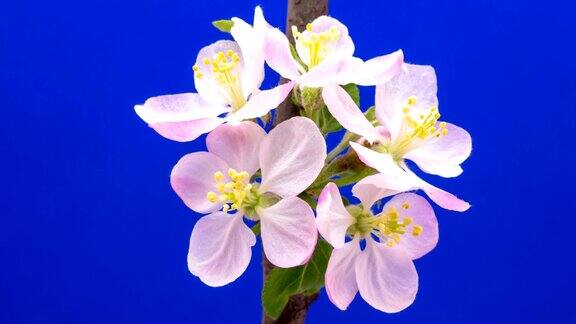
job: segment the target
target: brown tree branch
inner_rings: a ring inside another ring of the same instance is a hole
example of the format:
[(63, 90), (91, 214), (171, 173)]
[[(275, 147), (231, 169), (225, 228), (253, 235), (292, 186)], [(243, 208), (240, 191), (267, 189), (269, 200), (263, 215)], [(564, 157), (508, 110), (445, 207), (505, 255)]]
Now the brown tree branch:
[[(293, 42), (293, 38), (291, 26), (297, 26), (299, 31), (305, 29), (306, 24), (311, 22), (317, 17), (328, 14), (328, 0), (288, 0), (286, 27), (286, 34), (290, 41)], [(262, 322), (265, 324), (303, 324), (306, 318), (309, 306), (317, 299), (318, 294), (307, 296), (300, 294), (291, 297), (283, 312), (277, 320), (272, 319), (263, 314), (263, 318)], [(277, 125), (283, 121), (298, 115), (298, 107), (294, 105), (289, 96), (276, 110), (276, 115), (274, 125)], [(264, 281), (269, 272), (274, 266), (267, 260), (263, 252), (263, 267)], [(279, 83), (284, 83), (287, 81), (283, 79)]]

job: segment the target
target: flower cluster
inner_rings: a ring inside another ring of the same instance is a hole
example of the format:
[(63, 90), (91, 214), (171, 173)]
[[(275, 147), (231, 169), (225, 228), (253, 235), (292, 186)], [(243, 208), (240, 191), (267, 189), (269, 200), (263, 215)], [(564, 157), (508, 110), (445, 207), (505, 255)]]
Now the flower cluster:
[[(438, 224), (433, 209), (426, 199), (413, 192), (421, 189), (433, 202), (446, 209), (465, 212), (471, 205), (457, 197), (422, 180), (405, 161), (410, 160), (423, 172), (444, 177), (456, 177), (462, 173), (461, 165), (471, 153), (471, 137), (464, 129), (441, 120), (437, 96), (436, 74), (432, 66), (405, 64), (402, 50), (365, 61), (354, 56), (354, 44), (345, 26), (334, 18), (322, 16), (307, 24), (304, 31), (292, 26), (294, 44), (279, 30), (269, 25), (257, 6), (252, 26), (238, 17), (228, 21), (233, 40), (220, 40), (201, 49), (192, 68), (197, 92), (154, 97), (135, 107), (136, 113), (159, 134), (174, 141), (187, 142), (207, 133), (206, 152), (193, 152), (182, 157), (173, 168), (170, 179), (173, 189), (191, 210), (206, 215), (198, 220), (192, 231), (188, 255), (188, 267), (191, 273), (210, 286), (222, 286), (236, 280), (248, 267), (257, 235), (261, 236), (265, 257), (279, 269), (300, 266), (310, 261), (317, 246), (318, 234), (333, 247), (329, 260), (323, 269), (325, 287), (331, 301), (340, 309), (345, 310), (358, 292), (374, 308), (389, 313), (401, 311), (412, 303), (418, 290), (418, 276), (413, 262), (434, 248), (438, 240)], [(283, 121), (267, 132), (272, 110), (286, 99), (301, 107), (299, 116)], [(376, 86), (375, 106), (363, 112), (350, 91), (358, 86)], [(266, 64), (289, 82), (260, 91)], [(343, 128), (342, 142), (327, 154), (325, 135)], [(339, 188), (350, 185), (359, 203), (355, 204), (342, 197)]]

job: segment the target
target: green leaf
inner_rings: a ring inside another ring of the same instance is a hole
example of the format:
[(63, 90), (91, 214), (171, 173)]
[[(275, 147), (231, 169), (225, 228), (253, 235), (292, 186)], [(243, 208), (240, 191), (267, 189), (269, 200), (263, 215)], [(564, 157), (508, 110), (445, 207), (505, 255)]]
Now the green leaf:
[(376, 119), (375, 110), (375, 106), (371, 106), (364, 114), (367, 119), (371, 122), (375, 121)]
[(231, 28), (233, 27), (234, 23), (232, 20), (217, 20), (212, 22), (212, 25), (222, 32), (230, 32)]
[(290, 268), (275, 268), (271, 270), (267, 276), (262, 293), (262, 305), (267, 315), (275, 320), (280, 316), (290, 297), (291, 296), (299, 293), (310, 294), (316, 293), (324, 284), (324, 276), (331, 251), (331, 246), (323, 240), (319, 240), (314, 253), (310, 261), (306, 264), (301, 266)]
[(261, 226), (259, 221), (258, 223), (257, 223), (251, 228), (252, 232), (256, 235), (260, 235), (261, 231)]
[(359, 108), (360, 106), (360, 97), (358, 85), (351, 83), (343, 86), (342, 86), (345, 90), (350, 96)]
[(323, 134), (325, 134), (338, 131), (338, 130), (342, 129), (342, 127), (338, 121), (333, 117), (325, 105), (319, 112), (318, 125)]

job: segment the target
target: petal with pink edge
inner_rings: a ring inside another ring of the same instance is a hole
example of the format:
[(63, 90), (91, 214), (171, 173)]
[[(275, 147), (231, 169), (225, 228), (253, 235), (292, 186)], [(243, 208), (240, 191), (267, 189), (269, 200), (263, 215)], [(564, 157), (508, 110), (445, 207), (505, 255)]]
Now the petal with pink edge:
[(461, 212), (467, 211), (470, 207), (469, 203), (459, 198), (452, 194), (434, 186), (433, 186), (423, 181), (420, 187), (430, 198), (433, 201), (441, 207), (445, 209)]
[(340, 248), (344, 245), (345, 241), (346, 232), (349, 226), (353, 224), (355, 220), (348, 212), (343, 204), (341, 196), (337, 186), (333, 183), (328, 183), (319, 195), (318, 202), (316, 209), (317, 214), (316, 221), (317, 226), (320, 233), (326, 241), (330, 243), (335, 248)]
[(266, 208), (258, 209), (257, 212), (260, 218), (262, 241), (263, 246), (266, 256), (271, 263), (279, 267), (286, 268), (297, 266), (306, 263), (313, 253), (317, 239), (317, 231), (313, 211), (307, 203), (298, 197), (289, 197), (281, 200), (274, 205)]
[(266, 137), (261, 145), (259, 158), (262, 174), (262, 183), (260, 187), (260, 192), (272, 192), (282, 197), (296, 196), (307, 188), (316, 178), (323, 167), (326, 156), (326, 144), (317, 126), (310, 119), (303, 117), (293, 117), (274, 128)]
[(292, 80), (296, 80), (299, 78), (300, 74), (299, 70), (302, 69), (292, 56), (290, 49), (288, 40), (283, 32), (275, 28), (268, 31), (264, 49), (266, 61), (270, 67), (283, 77)]
[[(426, 199), (414, 193), (403, 193), (395, 196), (383, 206), (383, 213), (393, 208), (398, 211), (400, 220), (410, 216), (412, 223), (406, 229), (406, 234), (402, 235), (399, 243), (392, 248), (399, 248), (409, 255), (412, 259), (416, 259), (430, 252), (436, 245), (438, 241), (438, 223), (433, 209)], [(420, 226), (424, 230), (417, 236), (413, 235), (414, 226)]]
[(334, 59), (323, 63), (311, 69), (302, 75), (298, 83), (302, 86), (318, 88), (333, 85), (351, 83), (342, 81), (347, 74), (344, 74), (349, 64), (348, 62), (353, 58), (343, 58), (339, 59)]
[(351, 132), (362, 136), (372, 143), (380, 138), (380, 134), (364, 115), (360, 109), (344, 89), (337, 85), (332, 86), (323, 87), (322, 96), (327, 107), (334, 118), (345, 128)]
[(167, 95), (149, 98), (143, 105), (136, 105), (135, 110), (139, 117), (141, 118), (161, 135), (169, 139), (182, 142), (193, 140), (202, 134), (211, 130), (224, 121), (219, 115), (228, 111), (228, 107), (222, 106), (214, 105), (202, 99), (198, 94), (192, 93), (182, 93), (184, 94)]
[(403, 54), (402, 50), (399, 50), (390, 54), (379, 56), (364, 62), (360, 61), (360, 64), (352, 64), (342, 73), (346, 75), (346, 83), (354, 83), (363, 86), (367, 86), (383, 84), (387, 82), (400, 72), (403, 64)]
[(199, 277), (201, 281), (210, 286), (215, 287), (222, 286), (234, 281), (246, 270), (251, 258), (251, 247), (255, 244), (256, 240), (254, 233), (244, 223), (240, 214), (229, 215), (222, 212), (217, 212), (201, 218), (195, 225), (191, 235), (187, 260), (190, 272)]
[(230, 123), (222, 125), (210, 133), (206, 139), (206, 144), (208, 151), (216, 155), (226, 162), (228, 166), (235, 169), (240, 172), (245, 171), (252, 175), (259, 169), (259, 163), (258, 156), (261, 142), (265, 138), (266, 134), (264, 130), (256, 123), (248, 121), (238, 123)]
[(200, 119), (182, 122), (160, 123), (152, 124), (149, 126), (164, 137), (175, 141), (182, 142), (192, 141), (202, 135), (211, 131), (226, 121), (225, 119), (217, 117), (215, 118), (210, 118)]
[(358, 291), (355, 268), (357, 259), (361, 252), (359, 244), (359, 240), (357, 238), (345, 244), (340, 248), (334, 249), (330, 257), (325, 275), (325, 286), (328, 297), (332, 303), (342, 310), (346, 310)]
[(369, 210), (375, 202), (381, 199), (398, 193), (414, 189), (415, 180), (405, 173), (399, 173), (395, 175), (379, 173), (377, 174), (365, 177), (353, 186), (352, 191), (354, 196), (360, 199), (365, 209)]
[(425, 172), (445, 177), (455, 177), (461, 174), (463, 170), (460, 166), (470, 155), (472, 148), (472, 142), (471, 137), (467, 131), (453, 124), (446, 123), (447, 134), (438, 138), (434, 141), (426, 143), (406, 153), (403, 157), (413, 161)]
[(266, 115), (271, 110), (277, 107), (287, 97), (294, 86), (294, 82), (289, 82), (268, 90), (264, 90), (254, 94), (240, 110), (228, 115), (228, 120), (245, 120), (260, 117)]
[(349, 142), (350, 145), (358, 155), (361, 161), (368, 166), (373, 168), (377, 170), (382, 173), (387, 173), (399, 177), (404, 172), (394, 160), (390, 154), (382, 153), (378, 152), (354, 142)]
[(216, 191), (215, 182), (213, 176), (215, 172), (220, 171), (225, 174), (228, 169), (227, 163), (214, 154), (207, 152), (195, 152), (183, 156), (174, 167), (171, 174), (170, 179), (172, 187), (177, 194), (189, 208), (199, 213), (206, 213), (211, 212), (220, 208), (222, 204), (215, 204), (208, 201), (207, 197), (207, 193), (211, 191)]
[(416, 104), (411, 109), (416, 112), (426, 110), (433, 106), (438, 107), (436, 75), (433, 67), (429, 66), (408, 64), (404, 63), (401, 70), (394, 78), (384, 84), (377, 86), (376, 98), (375, 103), (376, 115), (382, 125), (387, 127), (393, 140), (397, 138), (404, 116), (402, 110), (411, 95), (417, 98)]
[(392, 248), (388, 247), (384, 244), (376, 242), (372, 238), (368, 238), (366, 242), (366, 246), (363, 252), (358, 256), (355, 269), (357, 282), (359, 291), (363, 299), (374, 308), (387, 313), (395, 313), (404, 309), (413, 303), (418, 289), (418, 275), (414, 265), (409, 256), (399, 249)]
[[(194, 78), (195, 86), (200, 96), (209, 102), (221, 105), (227, 105), (231, 103), (231, 99), (218, 83), (217, 78), (213, 71), (211, 64), (204, 64), (205, 59), (213, 60), (215, 56), (218, 52), (222, 52), (226, 53), (230, 50), (238, 54), (240, 61), (234, 69), (234, 72), (243, 75), (245, 70), (244, 59), (240, 48), (236, 42), (229, 40), (220, 40), (201, 49), (198, 54), (195, 65), (198, 69), (198, 73), (194, 73)], [(203, 75), (198, 77), (199, 73)]]

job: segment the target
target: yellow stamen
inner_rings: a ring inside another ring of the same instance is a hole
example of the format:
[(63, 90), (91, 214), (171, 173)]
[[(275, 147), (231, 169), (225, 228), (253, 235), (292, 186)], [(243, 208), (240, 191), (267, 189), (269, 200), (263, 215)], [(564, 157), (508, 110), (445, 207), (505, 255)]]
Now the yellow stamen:
[[(226, 52), (222, 51), (218, 52), (211, 58), (205, 57), (207, 58), (202, 59), (202, 63), (207, 66), (204, 70), (204, 72), (210, 71), (225, 95), (229, 99), (233, 112), (239, 109), (247, 102), (242, 91), (241, 81), (236, 68), (240, 62), (240, 58), (239, 54), (232, 50), (227, 50)], [(202, 78), (203, 74), (196, 64), (193, 68), (196, 78)]]
[(299, 32), (297, 26), (292, 26), (292, 33), (299, 48), (305, 48), (308, 52), (308, 59), (305, 63), (309, 69), (319, 64), (325, 59), (332, 44), (339, 40), (340, 36), (340, 32), (336, 26), (334, 26), (322, 32), (314, 32), (311, 24), (307, 24), (306, 29), (303, 33)]
[(226, 172), (231, 181), (225, 183), (225, 176), (223, 172), (219, 171), (215, 172), (213, 176), (218, 193), (214, 192), (208, 192), (207, 199), (212, 203), (219, 202), (223, 204), (223, 212), (238, 210), (247, 206), (254, 206), (258, 203), (259, 197), (253, 185), (249, 183), (250, 175), (245, 171), (239, 172), (236, 170), (231, 168)]

